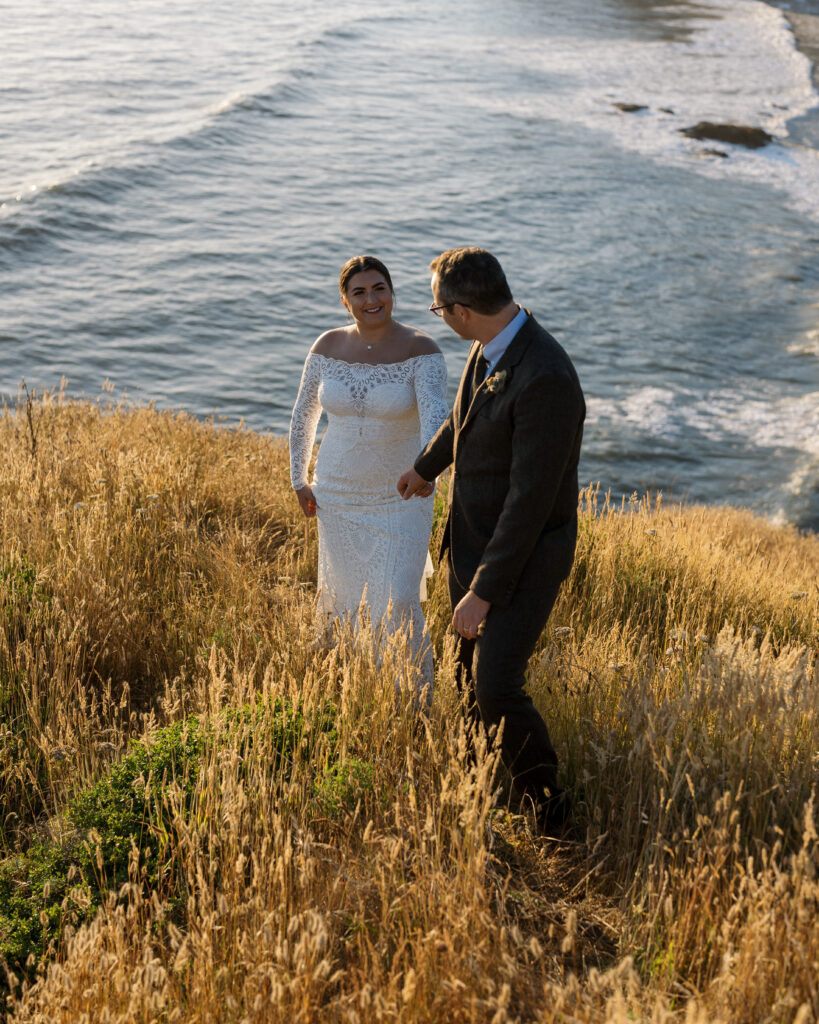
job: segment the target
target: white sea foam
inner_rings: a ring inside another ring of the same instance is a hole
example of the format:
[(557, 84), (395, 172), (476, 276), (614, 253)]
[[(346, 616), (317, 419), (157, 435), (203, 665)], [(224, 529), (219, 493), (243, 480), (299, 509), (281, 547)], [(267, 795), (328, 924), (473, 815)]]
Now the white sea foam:
[(788, 347), (788, 352), (796, 355), (815, 356), (819, 357), (819, 328), (814, 328), (805, 331), (803, 335), (792, 342)]
[(717, 389), (705, 392), (649, 386), (639, 388), (619, 398), (600, 399), (588, 397), (587, 422), (590, 428), (606, 429), (609, 425), (626, 426), (632, 434), (649, 436), (666, 441), (674, 441), (698, 433), (717, 443), (740, 439), (754, 448), (772, 450), (788, 448), (819, 459), (819, 392), (793, 397), (776, 393), (752, 392), (739, 387)]
[[(514, 59), (549, 77), (550, 87), (520, 98), (513, 111), (524, 116), (540, 116), (605, 132), (622, 147), (665, 164), (681, 165), (713, 178), (735, 177), (767, 184), (786, 191), (799, 211), (819, 220), (819, 152), (789, 142), (787, 122), (819, 106), (819, 97), (812, 83), (810, 62), (797, 48), (784, 13), (757, 0), (707, 0), (710, 17), (690, 18), (694, 31), (686, 41), (642, 41), (626, 38), (549, 37), (548, 48), (539, 40), (516, 45)], [(679, 132), (701, 121), (759, 126), (775, 137), (777, 144), (753, 151), (739, 147), (689, 139)], [(626, 114), (614, 106), (617, 102), (644, 105), (647, 109)], [(498, 97), (480, 96), (480, 102), (502, 106)], [(731, 154), (728, 159), (706, 153), (710, 149)]]
[(219, 116), (228, 112), (247, 103), (251, 95), (248, 91), (242, 90), (232, 92), (218, 101), (210, 105), (207, 112), (212, 116)]

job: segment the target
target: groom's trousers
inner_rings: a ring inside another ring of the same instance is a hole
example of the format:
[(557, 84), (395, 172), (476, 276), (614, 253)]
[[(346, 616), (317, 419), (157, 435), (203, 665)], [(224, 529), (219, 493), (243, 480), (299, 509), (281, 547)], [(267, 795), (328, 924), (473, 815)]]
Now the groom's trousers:
[[(559, 586), (519, 589), (507, 607), (491, 607), (477, 639), (458, 638), (459, 687), (466, 688), (473, 725), (480, 719), (487, 732), (504, 721), (500, 754), (520, 795), (530, 797), (537, 808), (542, 804), (547, 791), (554, 796), (561, 792), (557, 779), (557, 757), (545, 723), (525, 689), (525, 673), (529, 659), (548, 619), (559, 591)], [(453, 610), (466, 593), (449, 567), (449, 590)]]

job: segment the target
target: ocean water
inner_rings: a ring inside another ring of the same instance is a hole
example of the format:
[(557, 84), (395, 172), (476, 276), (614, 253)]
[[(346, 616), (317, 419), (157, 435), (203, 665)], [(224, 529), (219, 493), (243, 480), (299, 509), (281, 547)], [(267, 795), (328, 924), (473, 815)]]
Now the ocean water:
[[(13, 404), (21, 382), (95, 398), (104, 392), (284, 435), (305, 355), (317, 334), (344, 321), (336, 286), (338, 268), (350, 255), (370, 251), (388, 262), (396, 284), (399, 318), (429, 330), (445, 352), (454, 393), (466, 346), (429, 313), (428, 262), (442, 249), (461, 244), (482, 244), (500, 256), (516, 296), (562, 341), (578, 367), (589, 407), (580, 477), (620, 496), (651, 489), (674, 499), (739, 504), (807, 529), (819, 529), (819, 96), (782, 10), (756, 0), (571, 0), (458, 0), (454, 3), (330, 0), (179, 0), (125, 5), (109, 0), (0, 0), (0, 393)], [(776, 142), (756, 152), (688, 139), (679, 130), (704, 119), (764, 126)], [(819, 14), (819, 5), (802, 0), (793, 8)], [(618, 102), (644, 108), (626, 114)]]

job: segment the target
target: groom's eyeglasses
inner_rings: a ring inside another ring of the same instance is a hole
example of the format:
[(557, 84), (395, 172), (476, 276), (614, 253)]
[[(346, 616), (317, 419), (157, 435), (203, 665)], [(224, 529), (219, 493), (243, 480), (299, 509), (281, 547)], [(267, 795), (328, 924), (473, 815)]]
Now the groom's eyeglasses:
[(438, 317), (442, 317), (443, 313), (443, 310), (451, 308), (455, 305), (461, 305), (467, 308), (471, 308), (466, 303), (460, 302), (455, 302), (436, 306), (432, 303), (429, 307), (429, 310)]

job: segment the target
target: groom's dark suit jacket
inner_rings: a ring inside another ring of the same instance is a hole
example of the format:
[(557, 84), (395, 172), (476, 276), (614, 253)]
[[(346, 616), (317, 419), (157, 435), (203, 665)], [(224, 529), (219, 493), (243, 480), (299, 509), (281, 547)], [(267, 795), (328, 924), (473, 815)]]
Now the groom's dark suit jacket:
[(529, 315), (493, 371), (470, 398), (471, 381), (481, 345), (473, 343), (452, 412), (415, 462), (415, 469), (425, 480), (433, 480), (454, 463), (449, 492), (449, 511), (441, 551), (449, 549), (451, 566), (460, 585), (497, 606), (509, 605), (516, 593), (558, 585), (571, 570), (577, 534), (578, 462), (586, 407), (575, 369), (561, 345)]

